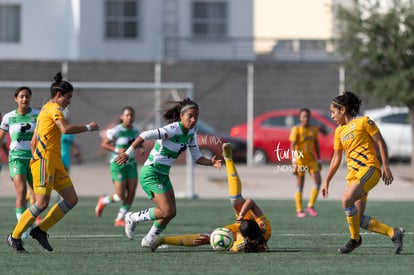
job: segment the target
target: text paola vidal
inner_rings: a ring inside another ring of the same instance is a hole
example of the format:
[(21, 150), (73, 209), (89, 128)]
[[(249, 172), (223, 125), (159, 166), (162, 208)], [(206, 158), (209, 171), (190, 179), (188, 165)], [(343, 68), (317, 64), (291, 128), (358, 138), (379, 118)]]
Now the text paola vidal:
[[(277, 159), (279, 162), (288, 161), (291, 159), (296, 159), (304, 158), (303, 150), (292, 150), (288, 149), (280, 148), (280, 142), (279, 142), (275, 151), (277, 156)], [(301, 165), (289, 164), (291, 165), (277, 165), (276, 167), (276, 171), (274, 172), (296, 172), (294, 171), (308, 172), (309, 168), (307, 166)]]

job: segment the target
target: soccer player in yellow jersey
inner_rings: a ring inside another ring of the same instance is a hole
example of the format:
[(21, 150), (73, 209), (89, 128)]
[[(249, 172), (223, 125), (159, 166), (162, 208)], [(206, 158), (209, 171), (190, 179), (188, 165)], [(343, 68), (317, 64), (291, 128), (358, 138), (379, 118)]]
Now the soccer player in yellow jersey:
[(36, 200), (34, 205), (24, 211), (14, 229), (7, 239), (9, 246), (14, 249), (17, 253), (27, 253), (23, 246), (21, 239), (22, 235), (27, 229), (48, 206), (52, 189), (58, 192), (62, 198), (60, 202), (51, 207), (41, 223), (30, 231), (30, 236), (38, 241), (41, 246), (49, 251), (53, 250), (47, 239), (47, 231), (68, 213), (78, 202), (78, 198), (71, 180), (63, 165), (61, 158), (61, 133), (74, 134), (90, 131), (97, 131), (100, 127), (93, 121), (86, 125), (72, 125), (64, 118), (63, 111), (70, 103), (73, 92), (73, 87), (68, 81), (63, 81), (61, 73), (57, 73), (51, 86), (51, 97), (48, 103), (45, 104), (39, 113), (34, 134), (31, 142), (32, 158), (30, 165), (33, 178), (33, 187)]
[[(242, 189), (241, 182), (234, 163), (232, 159), (232, 148), (230, 143), (223, 143), (223, 156), (226, 164), (229, 192), (229, 197), (235, 211), (236, 219), (235, 223), (224, 226), (232, 232), (234, 237), (234, 241), (233, 245), (230, 249), (231, 252), (263, 252), (267, 250), (267, 242), (271, 236), (272, 229), (270, 223), (264, 215), (262, 211), (256, 203), (250, 198), (244, 199), (242, 195)], [(158, 237), (151, 245), (152, 251), (155, 251), (162, 244), (185, 246), (196, 246), (210, 244), (209, 237), (209, 233), (198, 233), (192, 234)]]
[(368, 117), (358, 117), (361, 101), (356, 95), (350, 92), (345, 92), (344, 94), (337, 97), (330, 103), (331, 118), (337, 122), (338, 126), (335, 132), (334, 143), (334, 151), (330, 166), (323, 186), (321, 192), (323, 197), (327, 199), (329, 185), (341, 162), (343, 150), (345, 153), (348, 172), (346, 189), (342, 197), (342, 206), (346, 215), (351, 238), (347, 243), (337, 250), (341, 253), (349, 253), (361, 245), (362, 241), (360, 234), (360, 227), (369, 231), (378, 233), (389, 237), (395, 245), (395, 253), (400, 254), (403, 248), (403, 244), (404, 228), (393, 228), (371, 217), (364, 214), (367, 201), (368, 192), (377, 185), (381, 177), (381, 166), (376, 154), (376, 149), (375, 144), (377, 145), (380, 153), (383, 171), (382, 178), (386, 185), (392, 184), (393, 176), (390, 170), (387, 149), (386, 145), (376, 124)]
[(292, 164), (294, 168), (294, 174), (296, 175), (297, 183), (297, 190), (295, 194), (296, 209), (297, 217), (302, 218), (306, 217), (306, 213), (303, 211), (302, 202), (302, 198), (305, 174), (307, 172), (312, 176), (314, 183), (310, 196), (306, 210), (311, 216), (316, 217), (317, 213), (314, 208), (314, 205), (318, 196), (321, 184), (321, 177), (320, 172), (321, 168), (320, 157), (320, 152), (318, 140), (318, 127), (310, 125), (311, 112), (306, 107), (300, 110), (299, 115), (300, 125), (294, 126), (291, 131), (289, 138), (291, 145)]

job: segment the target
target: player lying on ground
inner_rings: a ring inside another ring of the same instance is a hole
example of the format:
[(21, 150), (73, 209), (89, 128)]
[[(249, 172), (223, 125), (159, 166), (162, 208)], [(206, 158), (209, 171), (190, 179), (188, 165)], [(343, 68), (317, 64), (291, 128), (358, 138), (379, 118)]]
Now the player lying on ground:
[[(235, 252), (263, 252), (267, 250), (267, 242), (271, 235), (271, 225), (257, 204), (251, 198), (244, 199), (242, 195), (242, 189), (241, 182), (234, 163), (232, 159), (232, 147), (229, 143), (223, 144), (223, 156), (226, 164), (229, 192), (229, 197), (235, 211), (236, 219), (235, 223), (223, 226), (232, 231), (234, 238), (234, 243), (230, 251)], [(157, 247), (163, 244), (185, 246), (190, 246), (188, 247), (210, 244), (209, 233), (199, 233), (195, 234), (189, 234), (183, 235), (158, 237), (152, 245), (152, 251), (156, 251)]]

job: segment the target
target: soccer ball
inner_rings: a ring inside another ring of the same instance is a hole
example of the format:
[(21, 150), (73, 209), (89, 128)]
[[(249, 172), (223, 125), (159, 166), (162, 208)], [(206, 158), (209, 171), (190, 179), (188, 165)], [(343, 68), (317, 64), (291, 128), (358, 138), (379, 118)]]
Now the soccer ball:
[(210, 243), (213, 249), (217, 251), (226, 251), (230, 249), (232, 247), (234, 239), (233, 234), (229, 229), (225, 228), (216, 228), (210, 235)]

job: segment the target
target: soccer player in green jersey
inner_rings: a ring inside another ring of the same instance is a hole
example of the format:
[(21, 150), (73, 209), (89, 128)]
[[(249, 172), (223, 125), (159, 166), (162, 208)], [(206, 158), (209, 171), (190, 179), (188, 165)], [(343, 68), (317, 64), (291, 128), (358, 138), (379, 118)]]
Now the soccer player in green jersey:
[(198, 121), (199, 111), (199, 105), (187, 97), (183, 100), (175, 103), (175, 105), (165, 111), (163, 117), (169, 124), (161, 128), (142, 132), (126, 151), (120, 154), (115, 160), (118, 164), (124, 164), (131, 158), (135, 157), (135, 151), (142, 146), (145, 140), (156, 140), (155, 144), (141, 170), (139, 176), (140, 184), (147, 195), (157, 206), (137, 212), (128, 212), (125, 216), (125, 233), (129, 239), (134, 239), (135, 235), (135, 228), (138, 223), (144, 221), (153, 221), (153, 225), (141, 242), (141, 247), (151, 247), (151, 243), (159, 236), (176, 214), (176, 206), (175, 195), (173, 187), (169, 177), (169, 172), (172, 165), (181, 153), (185, 151), (188, 147), (191, 153), (193, 161), (201, 165), (210, 166), (221, 169), (221, 161), (214, 156), (211, 160), (202, 156), (199, 149), (197, 141), (197, 135), (194, 127)]
[(33, 185), (32, 174), (30, 168), (30, 161), (32, 154), (30, 144), (34, 131), (39, 110), (30, 107), (32, 92), (29, 87), (19, 87), (14, 94), (15, 102), (18, 104), (16, 109), (5, 114), (0, 125), (0, 143), (3, 143), (4, 138), (8, 132), (11, 140), (9, 148), (9, 168), (10, 174), (16, 189), (16, 201), (15, 208), (17, 221), (19, 220), (22, 214), (27, 209), (27, 200), (26, 195), (29, 187), (30, 193), (33, 193)]
[(134, 108), (126, 106), (122, 110), (120, 118), (120, 123), (107, 131), (105, 137), (102, 142), (101, 146), (112, 153), (110, 161), (110, 167), (112, 180), (114, 184), (115, 192), (112, 194), (100, 197), (95, 209), (96, 216), (100, 217), (101, 216), (105, 206), (111, 203), (122, 201), (122, 204), (115, 220), (114, 225), (124, 227), (125, 223), (124, 219), (125, 215), (129, 210), (134, 199), (138, 180), (138, 174), (137, 163), (134, 157), (130, 158), (125, 165), (119, 165), (115, 162), (115, 158), (122, 152), (125, 152), (132, 143), (138, 136), (140, 132), (139, 132), (138, 128), (133, 125), (135, 116)]

